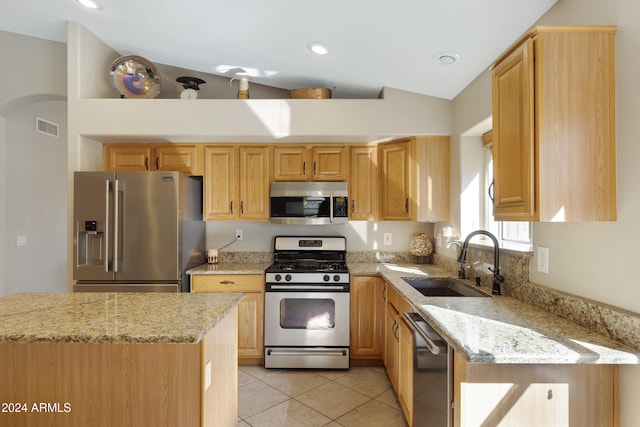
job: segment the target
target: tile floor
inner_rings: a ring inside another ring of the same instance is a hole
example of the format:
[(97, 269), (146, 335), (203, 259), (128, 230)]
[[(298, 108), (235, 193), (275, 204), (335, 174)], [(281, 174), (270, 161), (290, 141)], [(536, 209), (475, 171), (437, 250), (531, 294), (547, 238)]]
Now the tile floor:
[(348, 370), (289, 370), (271, 369), (255, 366), (239, 366), (238, 427), (310, 427), (321, 426), (336, 427), (340, 426), (349, 427), (407, 427), (406, 422), (385, 371), (383, 367), (353, 367)]

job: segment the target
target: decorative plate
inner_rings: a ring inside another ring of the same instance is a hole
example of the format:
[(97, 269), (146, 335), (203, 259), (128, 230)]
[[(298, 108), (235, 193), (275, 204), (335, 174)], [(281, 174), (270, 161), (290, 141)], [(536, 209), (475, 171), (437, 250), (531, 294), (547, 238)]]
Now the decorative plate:
[(118, 93), (124, 98), (154, 98), (158, 96), (161, 84), (160, 77), (154, 65), (146, 59), (139, 56), (130, 55), (123, 56), (114, 61), (110, 69), (111, 82)]

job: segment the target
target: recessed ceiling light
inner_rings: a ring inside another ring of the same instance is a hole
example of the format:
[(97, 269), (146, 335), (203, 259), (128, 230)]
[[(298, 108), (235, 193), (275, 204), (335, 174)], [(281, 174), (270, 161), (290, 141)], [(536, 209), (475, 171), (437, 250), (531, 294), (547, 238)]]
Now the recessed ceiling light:
[(433, 57), (435, 61), (443, 65), (451, 65), (460, 60), (460, 55), (452, 52), (437, 52)]
[(99, 9), (101, 8), (100, 4), (92, 0), (77, 0), (80, 4), (88, 8), (93, 9)]
[(330, 50), (328, 46), (322, 43), (316, 42), (312, 42), (307, 45), (310, 50), (314, 53), (318, 55), (325, 55), (329, 54), (331, 50)]

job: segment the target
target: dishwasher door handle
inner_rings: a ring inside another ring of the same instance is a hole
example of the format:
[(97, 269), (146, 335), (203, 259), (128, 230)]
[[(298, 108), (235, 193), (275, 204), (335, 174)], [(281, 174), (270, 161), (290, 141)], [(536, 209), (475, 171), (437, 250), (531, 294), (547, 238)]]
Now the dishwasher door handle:
[(446, 352), (446, 347), (439, 345), (430, 338), (416, 322), (411, 315), (413, 313), (404, 312), (403, 315), (404, 319), (412, 326), (413, 330), (419, 334), (425, 341), (430, 352), (436, 355)]

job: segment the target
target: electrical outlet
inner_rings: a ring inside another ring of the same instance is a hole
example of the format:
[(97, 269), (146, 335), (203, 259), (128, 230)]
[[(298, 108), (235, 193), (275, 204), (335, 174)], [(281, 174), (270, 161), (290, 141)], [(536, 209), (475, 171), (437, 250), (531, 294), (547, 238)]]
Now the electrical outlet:
[(205, 365), (205, 391), (208, 390), (212, 383), (212, 364), (211, 360), (208, 360)]
[(243, 229), (236, 229), (236, 233), (235, 235), (237, 240), (243, 240)]
[(26, 236), (24, 235), (19, 235), (17, 236), (16, 237), (16, 246), (21, 247), (26, 246)]
[(549, 249), (546, 247), (537, 247), (537, 268), (538, 272), (547, 273), (548, 275), (549, 263)]
[(384, 233), (384, 236), (383, 241), (384, 245), (392, 245), (392, 233)]

